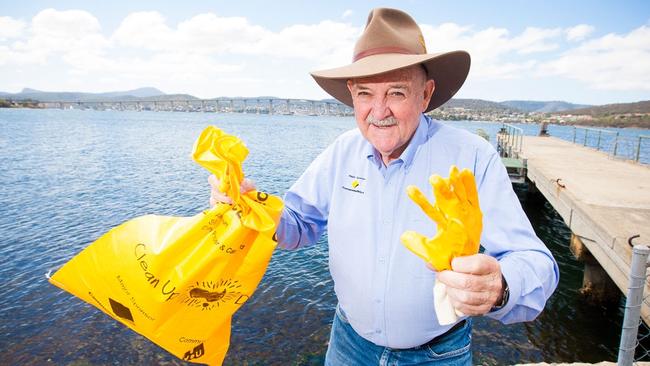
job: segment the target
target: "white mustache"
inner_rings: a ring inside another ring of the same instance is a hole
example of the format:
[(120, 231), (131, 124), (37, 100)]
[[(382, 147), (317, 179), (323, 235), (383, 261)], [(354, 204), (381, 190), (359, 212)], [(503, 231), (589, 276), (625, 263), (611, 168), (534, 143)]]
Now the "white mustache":
[(398, 124), (398, 122), (395, 118), (391, 116), (381, 120), (376, 119), (374, 116), (370, 115), (366, 118), (366, 122), (375, 126), (380, 127), (384, 127), (396, 125)]

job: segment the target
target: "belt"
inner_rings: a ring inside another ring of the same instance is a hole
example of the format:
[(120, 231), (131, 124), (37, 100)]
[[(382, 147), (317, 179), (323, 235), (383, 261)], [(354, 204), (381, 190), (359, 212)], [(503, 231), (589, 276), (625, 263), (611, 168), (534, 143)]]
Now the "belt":
[(420, 349), (433, 345), (437, 343), (444, 337), (460, 329), (465, 326), (466, 322), (466, 319), (463, 319), (463, 320), (457, 323), (449, 329), (446, 332), (435, 337), (426, 343), (419, 346), (413, 347), (414, 350)]

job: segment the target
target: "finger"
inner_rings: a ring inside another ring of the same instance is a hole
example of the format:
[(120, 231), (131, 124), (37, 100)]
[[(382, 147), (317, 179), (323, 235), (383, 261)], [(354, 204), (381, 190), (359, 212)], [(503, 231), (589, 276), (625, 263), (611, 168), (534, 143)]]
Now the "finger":
[(212, 189), (211, 193), (210, 200), (212, 206), (212, 202), (214, 202), (214, 204), (219, 203), (224, 203), (231, 204), (233, 203), (232, 199), (225, 194), (217, 190)]
[(470, 291), (454, 288), (450, 286), (447, 286), (447, 295), (454, 308), (467, 315), (481, 315), (489, 312), (495, 304), (498, 297), (498, 294), (492, 291)]
[[(491, 307), (495, 302), (498, 295), (496, 294), (488, 287), (482, 290), (478, 290), (454, 287), (454, 285), (445, 282), (448, 278), (439, 275), (445, 272), (451, 272), (449, 271), (443, 271), (438, 274), (439, 281), (447, 286), (447, 292), (449, 297), (453, 299), (455, 304), (469, 306), (483, 306), (483, 305)], [(479, 282), (483, 281), (480, 279), (475, 279)], [(454, 307), (459, 308), (459, 305)], [(482, 288), (485, 285), (481, 285)]]
[(458, 272), (451, 270), (441, 271), (438, 275), (439, 280), (450, 288), (462, 290), (469, 290), (475, 287), (477, 279), (470, 275)]
[(467, 196), (463, 181), (461, 180), (460, 173), (458, 169), (455, 165), (452, 165), (449, 177), (450, 185), (453, 191), (460, 201), (463, 203), (467, 201)]
[(428, 179), (433, 188), (434, 196), (436, 200), (436, 206), (439, 206), (445, 202), (450, 201), (455, 195), (451, 191), (447, 180), (443, 178), (438, 175), (433, 175)]
[(208, 177), (208, 181), (212, 189), (218, 189), (219, 185), (220, 187), (220, 182), (218, 178), (213, 174), (212, 174)]
[(494, 302), (491, 297), (490, 293), (486, 291), (482, 292), (475, 292), (469, 291), (448, 287), (447, 293), (453, 303), (455, 308), (460, 310), (464, 312), (464, 307), (491, 307)]
[(456, 272), (481, 275), (496, 274), (500, 274), (500, 266), (497, 260), (490, 256), (483, 254), (476, 254), (472, 255), (455, 257), (452, 261), (452, 269)]
[(468, 169), (464, 169), (461, 171), (460, 178), (462, 182), (465, 189), (467, 201), (473, 206), (477, 208), (479, 207), (479, 204), (477, 188), (475, 178), (471, 171)]
[(247, 178), (244, 178), (241, 183), (240, 188), (241, 193), (245, 193), (251, 191), (256, 190), (256, 187), (255, 182)]
[(217, 190), (223, 192), (227, 191), (229, 184), (227, 180), (223, 180), (223, 181), (218, 178), (213, 174), (212, 174), (208, 177), (208, 181), (210, 185), (213, 190)]
[(484, 303), (482, 304), (475, 305), (458, 302), (449, 294), (449, 298), (455, 311), (459, 317), (466, 316), (478, 316), (483, 315), (489, 312), (492, 307)]
[(407, 187), (407, 193), (410, 198), (421, 208), (423, 212), (441, 228), (445, 228), (447, 226), (446, 219), (443, 215), (438, 208), (433, 206), (424, 195), (416, 186), (411, 185)]
[(403, 245), (408, 249), (426, 262), (430, 262), (430, 257), (426, 243), (426, 237), (414, 231), (406, 231), (401, 235), (400, 239)]
[[(481, 275), (473, 275), (456, 272), (452, 270), (442, 271), (437, 275), (439, 280), (450, 288), (467, 293), (483, 293), (489, 295), (494, 293), (496, 298), (498, 295), (498, 289), (491, 276)], [(470, 302), (469, 300), (461, 297), (461, 300)], [(481, 299), (482, 302), (485, 299)]]

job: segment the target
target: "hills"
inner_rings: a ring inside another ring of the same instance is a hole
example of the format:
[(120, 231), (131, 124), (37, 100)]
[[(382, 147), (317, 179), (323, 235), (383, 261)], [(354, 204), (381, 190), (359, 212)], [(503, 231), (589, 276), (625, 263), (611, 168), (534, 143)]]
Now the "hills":
[(145, 98), (161, 96), (165, 95), (165, 93), (153, 87), (145, 87), (132, 90), (98, 93), (72, 92), (50, 92), (37, 90), (28, 88), (24, 88), (20, 93), (10, 93), (0, 92), (0, 98), (16, 100), (36, 100), (45, 102), (52, 101), (83, 101), (112, 100), (122, 99), (123, 100), (134, 100), (140, 98)]
[(590, 107), (592, 106), (586, 105), (574, 104), (562, 101), (531, 101), (514, 100), (510, 101), (499, 102), (500, 104), (523, 111), (528, 112), (546, 113), (547, 112), (556, 112)]
[(599, 106), (595, 106), (571, 110), (560, 113), (554, 113), (555, 117), (561, 114), (566, 118), (570, 118), (575, 119), (574, 124), (593, 125), (600, 125), (616, 127), (637, 127), (650, 128), (650, 100), (633, 103), (610, 104)]
[[(510, 122), (539, 122), (564, 123), (603, 126), (638, 127), (650, 127), (650, 101), (642, 101), (634, 103), (624, 103), (595, 106), (576, 104), (560, 101), (541, 101), (513, 100), (498, 102), (476, 99), (454, 98), (431, 113), (435, 118), (451, 120), (484, 120)], [(24, 101), (28, 100), (32, 103), (20, 103), (24, 107), (34, 107), (34, 101), (47, 102), (56, 101), (60, 102), (127, 101), (190, 101), (200, 99), (188, 94), (166, 94), (158, 89), (151, 87), (146, 87), (131, 90), (97, 93), (71, 92), (49, 92), (26, 88), (18, 93), (12, 93), (0, 92), (0, 107), (12, 105), (3, 100)], [(214, 100), (271, 99), (276, 100), (280, 97), (249, 97), (225, 97), (213, 98)], [(325, 99), (321, 102), (337, 102), (332, 99)]]
[(604, 116), (618, 114), (627, 114), (650, 113), (650, 100), (648, 101), (642, 101), (634, 103), (626, 103), (610, 104), (598, 106), (593, 106), (585, 108), (575, 109), (566, 112), (566, 114), (579, 115)]
[(498, 102), (494, 102), (477, 99), (452, 99), (443, 106), (453, 108), (463, 108), (476, 110), (480, 109), (485, 110), (491, 110), (512, 111), (532, 113), (546, 113), (570, 110), (579, 108), (592, 107), (588, 105), (575, 104), (562, 101), (531, 101), (517, 100)]
[[(150, 100), (164, 101), (169, 100), (195, 100), (199, 98), (186, 94), (166, 94), (158, 89), (151, 87), (145, 87), (132, 90), (97, 93), (71, 92), (53, 92), (43, 91), (27, 88), (18, 93), (13, 93), (0, 92), (0, 98), (15, 100), (34, 100), (46, 102), (57, 101), (67, 102), (78, 101), (112, 101), (119, 100), (123, 101)], [(536, 113), (554, 112), (589, 107), (588, 105), (582, 105), (559, 101), (526, 101), (516, 100), (500, 102), (495, 102), (477, 99), (453, 99), (445, 104), (445, 108), (463, 108), (472, 110), (513, 111)], [(270, 96), (260, 96), (254, 98), (267, 99), (278, 99)], [(323, 101), (336, 102), (332, 98)], [(243, 99), (242, 97), (226, 99)]]

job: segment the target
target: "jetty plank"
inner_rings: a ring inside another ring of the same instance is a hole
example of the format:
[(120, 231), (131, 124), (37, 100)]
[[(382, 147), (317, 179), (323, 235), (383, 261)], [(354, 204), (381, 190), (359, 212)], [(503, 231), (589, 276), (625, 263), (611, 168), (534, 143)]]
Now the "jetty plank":
[[(524, 136), (522, 158), (527, 159), (527, 176), (555, 209), (575, 235), (577, 235), (623, 293), (627, 293), (628, 280), (632, 250), (627, 241), (634, 235), (641, 236), (632, 243), (650, 245), (650, 167), (632, 162), (614, 158), (602, 152), (553, 137), (542, 137)], [(650, 325), (650, 287), (646, 281), (644, 306), (642, 308), (642, 319)]]

